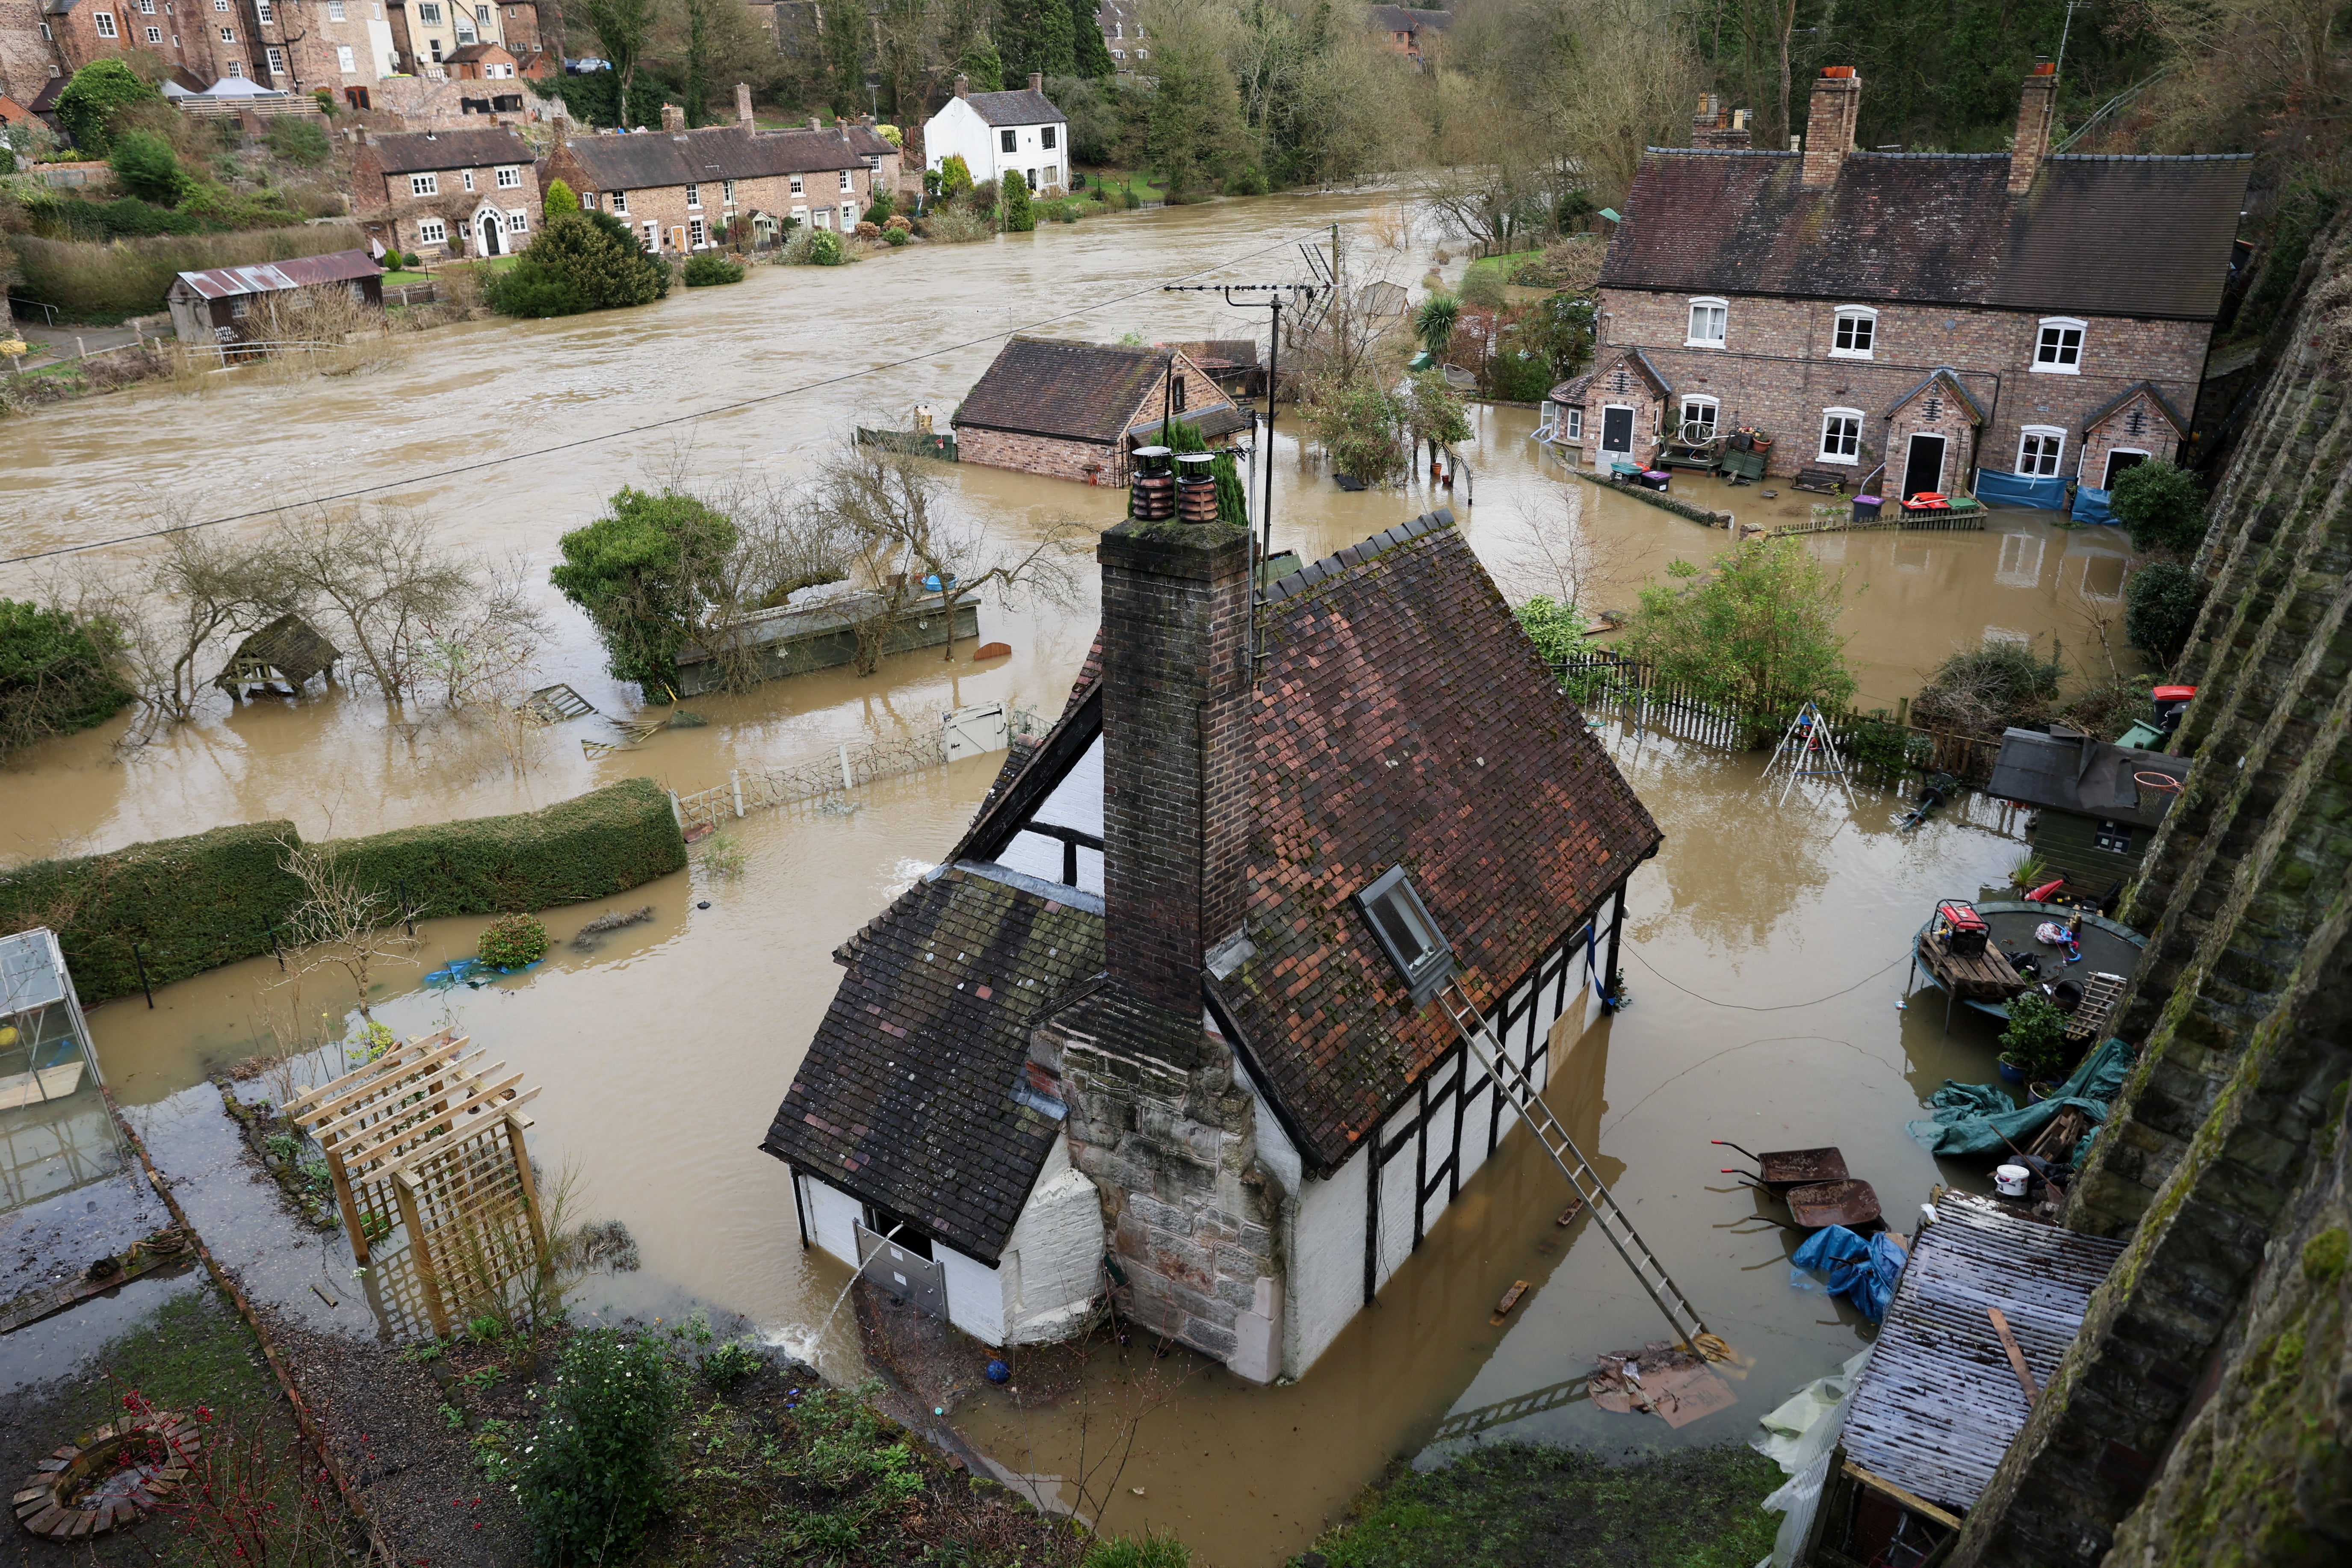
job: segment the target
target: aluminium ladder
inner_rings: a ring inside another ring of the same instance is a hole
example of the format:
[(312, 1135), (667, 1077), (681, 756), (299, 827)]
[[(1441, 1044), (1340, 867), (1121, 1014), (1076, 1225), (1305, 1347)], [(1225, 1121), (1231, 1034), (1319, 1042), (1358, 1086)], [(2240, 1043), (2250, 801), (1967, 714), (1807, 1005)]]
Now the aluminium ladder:
[(1524, 1072), (1514, 1066), (1456, 979), (1449, 979), (1437, 994), (1444, 1009), (1465, 1043), (1564, 1175), (1604, 1234), (1673, 1327), (1678, 1341), (1710, 1361), (1728, 1353), (1636, 1231), (1607, 1187), (1537, 1093)]

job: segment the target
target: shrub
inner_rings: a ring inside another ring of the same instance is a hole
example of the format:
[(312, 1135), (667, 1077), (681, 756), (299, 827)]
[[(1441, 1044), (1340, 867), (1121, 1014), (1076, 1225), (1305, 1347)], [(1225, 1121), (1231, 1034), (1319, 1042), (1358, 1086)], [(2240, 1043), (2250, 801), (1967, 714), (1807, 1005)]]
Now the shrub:
[(1506, 301), (1499, 268), (1474, 263), (1465, 273), (1459, 293), (1460, 300), (1465, 303), (1489, 309), (1500, 309)]
[(944, 198), (951, 199), (973, 188), (974, 183), (968, 163), (961, 154), (951, 154), (943, 160), (939, 174), (938, 194)]
[(24, 280), (15, 293), (55, 306), (69, 319), (95, 324), (162, 310), (169, 286), (180, 271), (252, 264), (364, 247), (365, 238), (354, 225), (299, 225), (255, 231), (133, 238), (109, 246), (23, 235), (11, 236)]
[(119, 108), (157, 99), (157, 89), (139, 78), (121, 59), (109, 58), (95, 60), (76, 71), (55, 102), (55, 112), (79, 150), (88, 157), (105, 158), (110, 148), (110, 116)]
[(881, 225), (886, 233), (892, 230), (906, 232), (911, 229), (911, 222), (906, 216), (900, 215), (890, 216)]
[(994, 232), (993, 225), (984, 218), (961, 207), (940, 207), (924, 219), (924, 237), (931, 241), (952, 244), (975, 242), (992, 237)]
[(2128, 642), (2159, 665), (2168, 666), (2179, 657), (2194, 626), (2204, 595), (2204, 587), (2189, 569), (2174, 562), (2158, 561), (2144, 567), (2132, 577), (2126, 592), (2125, 632)]
[(1945, 729), (1991, 739), (2011, 726), (2034, 724), (2045, 718), (2064, 674), (2064, 666), (2054, 658), (2045, 660), (2035, 657), (2030, 647), (2005, 642), (1954, 654), (1935, 671), (1912, 708), (1915, 720), (1922, 728)]
[(687, 261), (683, 269), (683, 279), (687, 287), (694, 288), (738, 283), (747, 275), (744, 266), (715, 253), (696, 254)]
[(717, 577), (738, 536), (731, 520), (691, 496), (666, 490), (656, 495), (625, 487), (611, 497), (607, 515), (562, 536), (558, 545), (563, 559), (550, 574), (553, 586), (586, 613), (604, 645), (609, 667), (616, 678), (639, 683), (650, 697), (677, 684), (676, 652), (696, 633), (702, 606), (715, 592)]
[(184, 171), (173, 148), (161, 137), (143, 132), (131, 132), (117, 137), (109, 161), (119, 184), (133, 196), (168, 207), (176, 205), (194, 184)]
[(1517, 607), (1514, 616), (1547, 663), (1558, 663), (1580, 651), (1589, 617), (1573, 604), (1562, 603), (1545, 595), (1537, 595)]
[(813, 266), (840, 266), (846, 258), (846, 252), (836, 234), (833, 230), (818, 229), (811, 232), (806, 255), (806, 261)]
[(1267, 181), (1256, 167), (1249, 166), (1225, 180), (1223, 187), (1225, 195), (1236, 196), (1254, 196), (1267, 194)]
[(882, 191), (876, 194), (872, 202), (863, 215), (863, 221), (881, 226), (896, 216), (895, 199), (889, 191)]
[(759, 1352), (750, 1345), (740, 1341), (730, 1341), (717, 1346), (702, 1358), (699, 1370), (704, 1379), (715, 1389), (724, 1392), (759, 1370), (763, 1363)]
[(853, 232), (859, 239), (873, 240), (878, 239), (881, 232), (880, 226), (877, 223), (861, 220), (856, 225)]
[(535, 917), (526, 912), (499, 916), (484, 931), (478, 943), (478, 954), (484, 963), (499, 969), (521, 969), (542, 959), (550, 944), (546, 927)]
[(671, 1474), (672, 1421), (678, 1402), (675, 1375), (658, 1347), (646, 1339), (627, 1340), (607, 1327), (576, 1332), (565, 1345), (551, 1408), (527, 1447), (520, 1484), (520, 1502), (532, 1525), (542, 1561), (571, 1563), (622, 1563), (633, 1556), (647, 1528), (664, 1510)]
[(580, 204), (576, 195), (566, 182), (559, 178), (551, 181), (546, 188), (543, 198), (543, 216), (551, 220), (561, 214), (580, 211)]
[(405, 253), (401, 265), (407, 270), (418, 270), (424, 265), (419, 252), (410, 251)]
[(1028, 232), (1035, 229), (1036, 222), (1025, 178), (1017, 171), (1007, 171), (1002, 179), (1001, 185), (1003, 212), (1003, 225), (1005, 232)]
[(1521, 348), (1496, 354), (1485, 367), (1487, 394), (1497, 400), (1534, 404), (1542, 400), (1555, 381), (1552, 363), (1540, 355)]
[(621, 220), (601, 212), (577, 211), (550, 217), (514, 265), (490, 279), (485, 296), (492, 309), (509, 315), (548, 316), (646, 304), (665, 297), (671, 282), (669, 268), (645, 250)]
[(2200, 542), (2205, 528), (2204, 496), (2194, 475), (2168, 462), (2150, 461), (2136, 465), (2116, 477), (2110, 497), (2110, 510), (2139, 549), (2189, 552)]
[(902, 228), (887, 228), (882, 231), (882, 237), (885, 243), (893, 247), (902, 247), (908, 243), (911, 237), (908, 229)]
[(1717, 701), (1755, 713), (1811, 698), (1834, 706), (1847, 701), (1856, 684), (1843, 658), (1846, 638), (1837, 629), (1843, 605), (1843, 574), (1824, 568), (1799, 539), (1749, 540), (1717, 558), (1711, 576), (1682, 586), (1644, 586), (1623, 647), (1627, 654), (1656, 663), (1660, 679)]
[(117, 641), (113, 628), (103, 623), (82, 623), (62, 611), (45, 609), (29, 603), (0, 599), (0, 756), (46, 737), (70, 733), (103, 722), (132, 700), (132, 693), (112, 670), (110, 660)]
[(264, 134), (264, 142), (273, 154), (284, 162), (308, 167), (324, 163), (331, 155), (331, 144), (324, 126), (305, 118), (281, 117), (272, 120)]
[(2009, 1021), (2000, 1038), (2003, 1055), (2026, 1074), (2028, 1083), (2054, 1080), (2065, 1070), (2063, 1034), (2067, 1017), (2041, 992), (2030, 990), (2008, 1003)]
[(1103, 1537), (1089, 1544), (1082, 1560), (1082, 1568), (1191, 1568), (1192, 1561), (1189, 1548), (1172, 1534), (1163, 1535), (1149, 1530), (1142, 1537)]

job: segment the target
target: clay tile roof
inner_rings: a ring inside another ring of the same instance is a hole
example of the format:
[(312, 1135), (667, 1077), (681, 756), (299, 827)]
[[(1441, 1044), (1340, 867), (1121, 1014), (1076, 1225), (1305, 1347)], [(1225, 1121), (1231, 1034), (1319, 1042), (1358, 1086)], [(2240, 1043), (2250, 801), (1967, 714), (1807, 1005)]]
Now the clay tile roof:
[(1406, 523), (1279, 580), (1268, 589), (1267, 653), (1251, 723), (1252, 808), (1259, 848), (1247, 868), (1245, 931), (1256, 951), (1224, 980), (1211, 982), (1311, 1162), (1333, 1167), (1455, 1039), (1436, 1007), (1411, 1008), (1405, 987), (1349, 902), (1355, 892), (1402, 863), (1455, 951), (1467, 992), (1485, 1009), (1661, 844), (1660, 830), (1514, 622), (1504, 599), (1446, 512)]
[(1023, 89), (1006, 91), (969, 93), (964, 100), (990, 126), (1017, 126), (1059, 123), (1066, 117), (1043, 93)]
[(1053, 1003), (1067, 1001), (1103, 967), (1102, 921), (1094, 897), (992, 868), (960, 866), (935, 869), (845, 943), (836, 955), (847, 971), (761, 1146), (984, 1262), (994, 1265), (1061, 1125), (1050, 1079), (1042, 1089), (1026, 1068), (1030, 1028)]
[(478, 43), (461, 47), (445, 57), (442, 63), (469, 63), (489, 58), (495, 56), (511, 59), (515, 58), (500, 46), (494, 43)]
[(513, 131), (500, 128), (382, 135), (369, 142), (386, 175), (534, 163), (535, 153)]
[(957, 425), (1108, 445), (1118, 443), (1166, 362), (1161, 350), (1036, 338), (1016, 337), (1010, 341), (964, 399), (956, 416)]
[(1832, 187), (1801, 190), (1798, 154), (1764, 151), (1652, 148), (1644, 156), (1602, 268), (1601, 286), (1682, 292), (1937, 302), (2094, 315), (2207, 321), (2218, 312), (2252, 162), (2244, 156), (2049, 156), (2022, 198), (2008, 195), (2009, 154), (1847, 153)]

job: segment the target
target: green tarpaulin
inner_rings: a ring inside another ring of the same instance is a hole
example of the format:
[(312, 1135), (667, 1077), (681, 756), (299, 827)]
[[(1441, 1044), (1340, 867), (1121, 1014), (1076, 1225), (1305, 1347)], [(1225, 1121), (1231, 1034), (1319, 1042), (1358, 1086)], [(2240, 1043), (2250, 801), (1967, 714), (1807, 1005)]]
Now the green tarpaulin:
[[(1908, 1133), (1937, 1155), (1952, 1155), (2007, 1152), (2012, 1144), (2022, 1146), (2066, 1105), (2081, 1107), (2095, 1123), (2104, 1123), (2110, 1105), (2137, 1059), (2130, 1046), (2112, 1037), (2087, 1056), (2053, 1098), (2020, 1108), (2006, 1091), (1994, 1085), (1966, 1085), (1949, 1079), (1930, 1097), (1931, 1119), (1908, 1122)], [(2085, 1136), (2075, 1152), (2076, 1165), (2093, 1140)]]

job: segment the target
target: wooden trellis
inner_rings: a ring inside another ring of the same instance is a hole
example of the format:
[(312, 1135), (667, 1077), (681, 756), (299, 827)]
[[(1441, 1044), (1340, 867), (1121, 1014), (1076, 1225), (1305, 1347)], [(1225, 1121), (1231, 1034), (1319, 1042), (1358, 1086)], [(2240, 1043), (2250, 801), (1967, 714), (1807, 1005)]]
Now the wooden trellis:
[(538, 1093), (501, 1062), (485, 1064), (466, 1037), (446, 1029), (404, 1043), (320, 1089), (302, 1089), (285, 1107), (286, 1114), (317, 1139), (323, 1150), (355, 1255), (363, 1265), (399, 1230), (436, 1333), (451, 1331), (452, 1312), (488, 1297), (504, 1298), (510, 1284), (539, 1265), (548, 1245), (523, 1137), (532, 1121), (520, 1109)]

